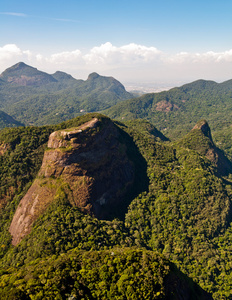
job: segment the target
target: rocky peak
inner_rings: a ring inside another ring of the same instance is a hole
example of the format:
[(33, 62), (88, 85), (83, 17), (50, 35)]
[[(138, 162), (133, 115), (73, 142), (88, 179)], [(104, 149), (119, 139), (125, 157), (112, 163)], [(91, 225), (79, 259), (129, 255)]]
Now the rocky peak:
[(212, 141), (211, 131), (207, 121), (205, 120), (200, 120), (193, 128), (192, 130), (198, 129), (201, 130), (202, 133)]
[(221, 149), (217, 148), (213, 141), (210, 128), (206, 120), (202, 120), (197, 123), (189, 133), (182, 139), (178, 143), (187, 148), (197, 151), (200, 155), (204, 156), (211, 161), (216, 168), (217, 174), (221, 176), (225, 176), (232, 173), (232, 164)]
[(45, 152), (41, 168), (36, 179), (26, 194), (21, 201), (14, 216), (9, 230), (13, 238), (12, 242), (15, 246), (21, 239), (31, 231), (34, 221), (41, 215), (52, 202), (63, 197), (72, 205), (78, 207), (85, 212), (94, 215), (100, 219), (108, 219), (115, 213), (115, 209), (121, 206), (125, 200), (124, 197), (130, 190), (133, 186), (134, 178), (134, 166), (127, 155), (127, 148), (125, 144), (120, 141), (120, 130), (108, 119), (100, 122), (98, 118), (94, 118), (78, 127), (54, 132), (49, 136), (48, 148)]
[[(77, 137), (85, 130), (89, 128), (96, 128), (99, 121), (97, 118), (94, 118), (88, 122), (85, 123), (77, 128), (63, 130), (54, 132), (50, 135), (48, 143), (48, 148), (56, 148), (67, 147), (69, 142), (75, 138), (79, 138)], [(75, 147), (74, 144), (73, 147)]]

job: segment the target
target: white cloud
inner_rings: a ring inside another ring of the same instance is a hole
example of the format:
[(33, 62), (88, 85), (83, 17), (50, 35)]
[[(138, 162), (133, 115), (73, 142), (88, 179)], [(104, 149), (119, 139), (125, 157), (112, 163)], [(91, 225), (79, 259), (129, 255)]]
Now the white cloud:
[(19, 17), (27, 17), (27, 15), (23, 13), (11, 12), (0, 12), (1, 15), (7, 15)]
[(8, 67), (20, 61), (22, 61), (48, 73), (52, 73), (58, 70), (69, 73), (77, 78), (87, 77), (90, 72), (97, 72), (103, 75), (108, 75), (113, 76), (122, 81), (141, 81), (139, 82), (162, 80), (170, 81), (177, 80), (175, 81), (183, 80), (187, 81), (201, 78), (217, 80), (218, 81), (232, 78), (232, 49), (221, 52), (210, 51), (202, 53), (181, 52), (174, 54), (165, 53), (154, 47), (148, 47), (132, 43), (118, 47), (113, 45), (110, 42), (94, 47), (86, 52), (83, 52), (78, 49), (71, 51), (58, 52), (51, 55), (43, 55), (39, 53), (34, 53), (29, 50), (23, 50), (14, 44), (10, 44), (0, 47), (0, 73)]
[(80, 23), (80, 21), (72, 19), (68, 19), (58, 18), (49, 18), (50, 20), (62, 22), (67, 22), (76, 23)]
[(9, 63), (13, 61), (16, 61), (23, 58), (27, 59), (32, 55), (30, 51), (29, 50), (23, 51), (17, 46), (14, 44), (8, 44), (0, 48), (0, 58), (1, 66), (2, 66)]
[(49, 57), (51, 58), (47, 58), (48, 61), (52, 63), (59, 64), (71, 63), (79, 61), (82, 59), (81, 55), (81, 51), (77, 49), (77, 50), (72, 51), (68, 52), (69, 51), (53, 54)]
[(127, 64), (143, 63), (155, 60), (160, 56), (161, 53), (162, 52), (153, 47), (148, 47), (132, 43), (124, 46), (118, 47), (112, 45), (112, 44), (108, 42), (100, 46), (92, 48), (88, 54), (84, 55), (84, 58), (87, 64), (92, 64), (96, 65), (98, 64), (111, 65), (115, 65), (119, 63)]
[(16, 56), (21, 55), (21, 51), (20, 48), (19, 48), (14, 44), (9, 44), (7, 45), (6, 45), (2, 47), (0, 47), (0, 58), (1, 60), (6, 59), (12, 58), (12, 57)]
[(232, 49), (227, 51), (221, 52), (216, 52), (210, 51), (203, 53), (195, 53), (181, 52), (174, 55), (166, 56), (164, 60), (167, 63), (206, 63), (204, 64), (211, 63), (228, 62), (232, 62)]

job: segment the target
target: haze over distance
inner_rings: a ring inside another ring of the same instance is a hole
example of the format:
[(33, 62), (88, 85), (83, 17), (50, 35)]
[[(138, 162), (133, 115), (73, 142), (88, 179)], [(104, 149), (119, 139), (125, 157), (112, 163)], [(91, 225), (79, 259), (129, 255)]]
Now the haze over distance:
[(20, 61), (49, 73), (53, 73), (58, 70), (65, 72), (78, 79), (86, 79), (89, 73), (96, 72), (104, 76), (112, 76), (124, 84), (126, 88), (150, 91), (157, 91), (190, 82), (199, 79), (213, 80), (221, 82), (232, 78), (232, 7), (231, 0), (217, 1), (186, 1), (181, 0), (173, 1), (169, 0), (165, 1), (148, 0), (140, 1), (121, 0), (117, 1), (94, 0), (84, 1), (68, 0), (64, 1), (58, 0), (43, 1), (13, 0), (1, 2), (0, 13), (0, 72)]

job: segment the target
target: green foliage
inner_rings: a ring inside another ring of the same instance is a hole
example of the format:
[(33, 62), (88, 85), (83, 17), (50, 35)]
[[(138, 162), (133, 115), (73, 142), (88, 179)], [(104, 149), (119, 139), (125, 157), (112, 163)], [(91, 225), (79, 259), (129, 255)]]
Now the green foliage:
[[(61, 72), (56, 72), (53, 76), (21, 63), (19, 63), (3, 72), (1, 78), (6, 81), (1, 81), (0, 92), (0, 109), (1, 109), (17, 120), (27, 125), (43, 125), (59, 123), (83, 114), (83, 112), (91, 112), (103, 110), (114, 105), (119, 102), (132, 97), (132, 95), (126, 91), (122, 84), (113, 78), (101, 76), (95, 73), (90, 74), (87, 80), (76, 80), (69, 75)], [(4, 122), (1, 128), (6, 126)]]
[[(148, 174), (150, 181), (149, 192), (141, 195), (133, 201), (129, 207), (125, 220), (125, 224), (135, 239), (136, 244), (155, 249), (176, 263), (181, 270), (195, 280), (205, 289), (216, 294), (215, 299), (223, 299), (229, 295), (227, 287), (232, 267), (228, 267), (228, 277), (224, 274), (225, 282), (221, 279), (219, 285), (220, 271), (225, 259), (218, 256), (218, 238), (226, 233), (230, 228), (229, 222), (231, 218), (231, 195), (230, 188), (225, 185), (222, 179), (216, 176), (214, 168), (208, 160), (202, 156), (208, 146), (208, 141), (202, 137), (202, 147), (201, 140), (197, 135), (197, 144), (193, 143), (201, 155), (193, 150), (182, 148), (190, 144), (176, 143), (174, 146), (157, 142), (143, 144), (138, 132), (133, 132), (137, 144), (147, 161), (148, 167)], [(194, 131), (191, 137), (195, 137)], [(213, 260), (216, 255), (216, 261)]]
[(14, 127), (23, 126), (23, 124), (17, 121), (13, 118), (7, 114), (2, 111), (0, 111), (0, 128), (10, 127)]
[[(75, 249), (69, 252), (65, 255), (53, 256), (47, 259), (32, 262), (23, 266), (19, 271), (17, 268), (10, 268), (1, 276), (0, 293), (11, 290), (21, 293), (25, 298), (29, 296), (32, 299), (140, 299), (178, 299), (179, 294), (189, 299), (205, 299), (206, 294), (190, 281), (183, 276), (179, 271), (162, 256), (150, 251), (132, 248), (114, 248), (110, 250), (96, 251), (90, 251), (86, 252)], [(9, 299), (18, 299), (13, 297), (9, 294)], [(184, 286), (184, 293), (181, 289), (180, 286)]]
[[(232, 254), (231, 204), (232, 188), (229, 180), (220, 177), (214, 165), (204, 156), (208, 148), (213, 146), (213, 142), (197, 131), (192, 131), (186, 138), (174, 143), (165, 140), (164, 136), (145, 120), (132, 121), (124, 123), (114, 122), (120, 129), (119, 139), (126, 147), (127, 154), (135, 165), (136, 174), (134, 194), (128, 196), (128, 200), (134, 198), (130, 204), (124, 220), (101, 221), (80, 212), (77, 208), (70, 205), (67, 190), (61, 182), (56, 195), (56, 199), (34, 225), (31, 233), (27, 236), (15, 247), (10, 245), (11, 239), (8, 229), (17, 205), (39, 170), (49, 134), (55, 130), (76, 127), (96, 117), (101, 121), (102, 126), (111, 120), (99, 114), (89, 114), (51, 127), (30, 127), (4, 130), (0, 132), (0, 144), (4, 145), (0, 168), (2, 198), (0, 244), (2, 258), (0, 262), (0, 295), (10, 295), (11, 299), (67, 299), (71, 297), (79, 299), (180, 299), (181, 294), (183, 299), (200, 299), (206, 295), (193, 282), (183, 283), (184, 287), (189, 285), (188, 297), (181, 287), (178, 291), (179, 280), (186, 280), (168, 260), (174, 262), (181, 271), (195, 281), (204, 289), (213, 294), (215, 299), (230, 299), (231, 295)], [(88, 136), (94, 135), (95, 131), (90, 131)], [(136, 197), (139, 191), (143, 193)]]
[(1, 184), (0, 189), (0, 202), (1, 206), (0, 215), (0, 225), (1, 229), (0, 236), (0, 255), (3, 255), (8, 248), (11, 240), (7, 230), (14, 212), (21, 198), (25, 193), (38, 171), (41, 165), (44, 151), (49, 134), (52, 132), (52, 128), (46, 127), (37, 128), (33, 127), (24, 128), (24, 126), (12, 129), (5, 129), (0, 132), (0, 144), (4, 145), (4, 153), (0, 157), (0, 180)]
[(230, 81), (218, 84), (216, 82), (200, 80), (178, 88), (174, 88), (168, 91), (144, 95), (138, 98), (127, 100), (108, 109), (104, 113), (110, 117), (121, 121), (125, 121), (140, 118), (146, 119), (150, 122), (166, 136), (172, 140), (176, 140), (188, 133), (199, 120), (205, 119), (209, 122), (216, 145), (225, 151), (231, 157), (232, 150), (231, 142), (232, 134), (229, 128), (231, 127), (230, 120), (232, 116), (232, 82)]
[(116, 219), (111, 222), (107, 221), (101, 221), (86, 214), (81, 213), (79, 209), (70, 205), (64, 190), (61, 189), (57, 195), (56, 199), (57, 199), (35, 223), (32, 232), (22, 240), (22, 242), (15, 247), (6, 255), (2, 261), (2, 266), (20, 266), (35, 259), (67, 252), (69, 250), (74, 248), (85, 250), (91, 250), (108, 249), (116, 245), (125, 246), (129, 246), (133, 245), (133, 238), (131, 239), (122, 222)]

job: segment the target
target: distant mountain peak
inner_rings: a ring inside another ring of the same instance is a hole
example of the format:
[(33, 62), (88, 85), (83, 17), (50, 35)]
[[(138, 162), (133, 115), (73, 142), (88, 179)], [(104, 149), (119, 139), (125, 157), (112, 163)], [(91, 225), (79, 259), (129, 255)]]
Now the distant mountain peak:
[(94, 72), (90, 74), (89, 75), (87, 80), (93, 80), (100, 77), (100, 75), (98, 73)]
[(20, 62), (16, 64), (11, 67), (10, 69), (21, 69), (27, 67), (34, 68), (28, 65), (23, 62)]
[(0, 76), (0, 78), (9, 83), (21, 86), (39, 86), (52, 82), (56, 82), (57, 80), (50, 75), (44, 72), (40, 71), (35, 68), (25, 64), (24, 62), (20, 62), (5, 70)]
[(52, 73), (53, 79), (54, 77), (57, 81), (61, 82), (62, 81), (74, 81), (76, 82), (77, 80), (71, 76), (71, 75), (61, 71), (56, 71), (53, 75)]
[(6, 69), (1, 75), (2, 78), (3, 76), (3, 78), (7, 76), (8, 76), (9, 73), (11, 73), (23, 70), (24, 69), (32, 69), (37, 71), (37, 69), (28, 65), (23, 62), (20, 62)]

